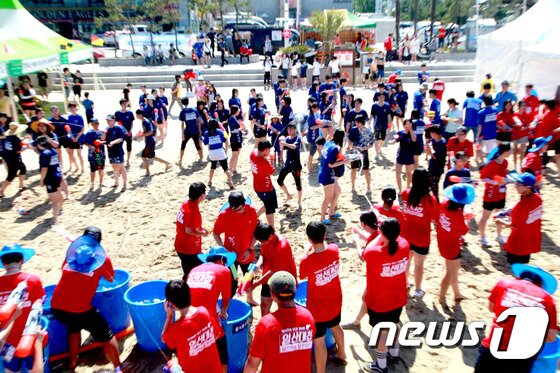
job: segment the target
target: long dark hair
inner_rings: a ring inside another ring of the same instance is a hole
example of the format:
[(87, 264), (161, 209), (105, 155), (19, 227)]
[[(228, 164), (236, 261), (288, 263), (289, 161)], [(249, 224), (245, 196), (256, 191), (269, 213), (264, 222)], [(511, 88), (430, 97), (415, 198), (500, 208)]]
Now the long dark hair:
[(397, 197), (397, 193), (395, 189), (392, 187), (387, 187), (382, 190), (381, 197), (383, 201), (388, 205), (386, 206), (392, 207)]
[(400, 224), (397, 219), (393, 218), (389, 218), (381, 223), (380, 228), (381, 232), (384, 237), (388, 239), (388, 245), (389, 255), (393, 256), (397, 252), (398, 248), (397, 238), (399, 237), (400, 233)]
[(463, 209), (465, 205), (463, 204), (461, 204), (451, 200), (449, 200), (448, 203), (448, 209), (452, 211), (462, 210)]
[(423, 198), (430, 195), (430, 191), (429, 174), (427, 170), (423, 167), (419, 167), (413, 172), (412, 179), (412, 185), (407, 201), (407, 205), (414, 207), (419, 206)]

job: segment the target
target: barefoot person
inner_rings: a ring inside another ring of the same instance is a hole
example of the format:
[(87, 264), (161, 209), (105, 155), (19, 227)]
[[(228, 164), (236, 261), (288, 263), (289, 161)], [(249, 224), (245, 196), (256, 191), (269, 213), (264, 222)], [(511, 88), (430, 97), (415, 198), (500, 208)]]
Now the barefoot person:
[(336, 210), (339, 195), (340, 195), (335, 178), (335, 173), (334, 169), (339, 166), (343, 166), (347, 161), (343, 159), (339, 159), (340, 149), (333, 141), (327, 141), (323, 138), (321, 138), (316, 141), (317, 149), (321, 155), (320, 164), (318, 174), (318, 182), (323, 186), (324, 196), (321, 208), (321, 221), (326, 225), (331, 225), (331, 219), (335, 219), (340, 217), (340, 214)]
[[(131, 139), (131, 136), (126, 134), (126, 128), (116, 124), (114, 115), (108, 115), (106, 119), (108, 127), (106, 131), (105, 139), (108, 151), (109, 163), (112, 165), (114, 182), (113, 188), (118, 188), (119, 182), (119, 178), (122, 178), (123, 186), (122, 192), (127, 189), (127, 171), (124, 162), (124, 156), (123, 143), (126, 142), (128, 147), (128, 139)], [(127, 165), (130, 154), (129, 151), (127, 154)]]
[(107, 322), (91, 304), (102, 276), (110, 282), (114, 281), (115, 272), (111, 261), (100, 244), (102, 236), (101, 230), (96, 227), (87, 227), (83, 235), (71, 243), (66, 253), (66, 257), (63, 265), (61, 278), (54, 290), (51, 303), (54, 318), (67, 327), (68, 331), (68, 342), (69, 358), (68, 369), (73, 370), (77, 367), (78, 359), (78, 352), (81, 341), (81, 329), (87, 330), (95, 340), (101, 343), (104, 354), (113, 365), (115, 369), (120, 369), (120, 361), (117, 341)]
[(62, 179), (62, 172), (61, 170), (57, 152), (53, 147), (53, 140), (47, 136), (39, 136), (36, 141), (36, 146), (40, 153), (39, 157), (40, 173), (39, 187), (45, 186), (48, 194), (49, 201), (51, 205), (53, 213), (52, 223), (55, 224), (61, 212), (63, 203), (63, 198), (60, 190)]
[(348, 143), (349, 148), (359, 152), (362, 158), (351, 162), (351, 183), (352, 191), (356, 192), (355, 185), (356, 177), (359, 170), (363, 171), (364, 176), (366, 183), (367, 193), (371, 193), (371, 180), (369, 154), (369, 149), (373, 147), (374, 139), (372, 131), (365, 126), (366, 118), (359, 116), (355, 118), (355, 126), (350, 128), (348, 135), (349, 145)]
[(101, 189), (103, 185), (104, 168), (106, 156), (105, 149), (105, 145), (106, 134), (99, 130), (99, 122), (96, 118), (92, 118), (90, 121), (91, 130), (86, 133), (83, 137), (83, 141), (88, 149), (88, 161), (90, 168), (90, 191), (94, 191), (94, 186), (96, 173), (99, 173), (99, 188)]
[(447, 199), (442, 201), (440, 205), (439, 216), (436, 233), (439, 251), (442, 256), (445, 260), (446, 271), (441, 283), (439, 302), (446, 305), (446, 296), (449, 285), (453, 289), (455, 303), (465, 299), (459, 289), (459, 282), (458, 277), (461, 264), (461, 248), (463, 241), (463, 237), (469, 230), (463, 211), (464, 206), (473, 202), (475, 198), (475, 190), (472, 185), (459, 183), (444, 189), (444, 194)]
[(144, 168), (146, 171), (146, 176), (151, 176), (148, 159), (162, 163), (166, 165), (165, 172), (166, 172), (172, 167), (171, 163), (155, 156), (155, 137), (156, 128), (152, 121), (144, 117), (144, 112), (141, 110), (136, 110), (136, 118), (142, 122), (143, 132), (139, 135), (136, 136), (136, 140), (144, 138), (145, 142), (145, 146), (141, 154), (141, 157), (143, 162)]
[(182, 166), (182, 161), (187, 142), (192, 139), (199, 156), (199, 162), (203, 162), (203, 152), (200, 144), (201, 128), (203, 122), (198, 112), (195, 108), (188, 107), (189, 99), (185, 97), (181, 99), (182, 105), (184, 106), (179, 115), (179, 120), (181, 121), (182, 135), (182, 139), (179, 159), (178, 162), (179, 166)]
[(3, 198), (5, 190), (17, 176), (19, 183), (19, 190), (22, 191), (26, 189), (24, 183), (27, 170), (25, 165), (22, 160), (21, 156), (22, 148), (21, 141), (18, 135), (25, 131), (27, 127), (26, 125), (20, 125), (14, 121), (9, 124), (9, 129), (4, 133), (5, 139), (3, 139), (3, 151), (1, 155), (7, 167), (7, 176), (5, 181), (0, 186), (0, 198)]
[[(77, 172), (82, 173), (84, 168), (84, 162), (82, 156), (82, 146), (79, 140), (85, 130), (85, 125), (83, 117), (77, 113), (77, 107), (75, 103), (71, 103), (67, 105), (70, 112), (67, 121), (67, 128), (66, 128), (68, 140), (66, 144), (70, 164), (69, 168), (69, 172)], [(78, 166), (75, 156), (76, 152), (80, 163)], [(72, 166), (75, 166), (74, 171), (72, 171)]]
[(133, 124), (135, 117), (132, 111), (129, 110), (129, 101), (125, 99), (120, 99), (119, 103), (121, 107), (121, 110), (115, 112), (113, 117), (114, 120), (122, 125), (126, 131), (126, 135), (124, 139), (126, 143), (126, 149), (127, 153), (126, 160), (126, 168), (130, 167), (130, 158), (132, 151), (132, 132)]
[(270, 151), (272, 146), (268, 140), (259, 142), (258, 149), (254, 149), (251, 153), (250, 158), (250, 164), (253, 177), (253, 186), (254, 190), (263, 203), (263, 206), (257, 211), (258, 217), (265, 211), (268, 224), (274, 227), (274, 215), (278, 206), (276, 191), (272, 183), (271, 177), (275, 170), (273, 166)]
[(339, 275), (339, 247), (333, 243), (327, 245), (325, 241), (326, 237), (326, 227), (321, 221), (313, 221), (307, 225), (306, 232), (309, 243), (304, 256), (300, 263), (300, 279), (308, 279), (307, 301), (306, 306), (312, 314), (316, 324), (316, 332), (314, 336), (315, 360), (317, 373), (326, 373), (327, 351), (325, 340), (325, 335), (328, 328), (332, 331), (337, 347), (337, 353), (330, 358), (339, 364), (346, 365), (346, 359), (344, 339), (344, 333), (340, 325), (342, 302), (342, 290)]
[(227, 155), (224, 146), (227, 141), (223, 133), (219, 128), (217, 121), (211, 119), (208, 124), (208, 129), (204, 134), (203, 139), (203, 143), (208, 146), (210, 163), (211, 162), (208, 186), (212, 188), (212, 180), (216, 169), (219, 162), (227, 178), (227, 182), (230, 189), (234, 189), (231, 172), (228, 169)]
[(286, 202), (292, 199), (292, 197), (284, 183), (286, 176), (291, 173), (295, 182), (298, 195), (298, 205), (300, 209), (302, 206), (302, 194), (301, 173), (302, 167), (300, 159), (300, 154), (301, 138), (297, 135), (294, 123), (291, 123), (286, 127), (287, 131), (287, 137), (280, 140), (280, 151), (286, 150), (286, 155), (284, 163), (277, 180), (278, 184), (282, 189), (286, 195)]

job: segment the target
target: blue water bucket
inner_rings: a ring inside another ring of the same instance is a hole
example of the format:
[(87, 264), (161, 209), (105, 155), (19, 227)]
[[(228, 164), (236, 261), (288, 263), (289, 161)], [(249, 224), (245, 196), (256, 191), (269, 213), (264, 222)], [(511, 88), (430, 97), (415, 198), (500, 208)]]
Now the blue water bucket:
[[(239, 373), (243, 371), (248, 353), (248, 342), (249, 322), (252, 312), (251, 306), (241, 300), (231, 299), (227, 312), (229, 318), (222, 324), (224, 328), (226, 335), (228, 355), (228, 373)], [(221, 309), (221, 300), (219, 300), (218, 305)]]
[(531, 373), (555, 373), (557, 370), (558, 360), (560, 357), (560, 336), (555, 341), (544, 344), (543, 348), (535, 361)]
[(128, 289), (131, 276), (129, 272), (118, 268), (115, 272), (115, 278), (113, 282), (109, 282), (102, 276), (95, 295), (92, 301), (92, 305), (97, 309), (110, 326), (112, 331), (116, 334), (128, 328), (131, 321), (128, 306), (124, 299), (124, 294)]
[(58, 355), (68, 351), (68, 331), (65, 325), (55, 319), (52, 314), (51, 303), (52, 296), (56, 285), (46, 285), (44, 288), (46, 294), (43, 306), (43, 314), (48, 319), (49, 347), (49, 351), (51, 355)]
[(137, 339), (138, 345), (141, 349), (148, 352), (152, 352), (165, 348), (161, 335), (166, 317), (164, 306), (165, 298), (165, 287), (168, 281), (154, 280), (138, 284), (128, 289), (124, 294), (124, 298), (129, 308)]
[[(307, 298), (308, 280), (303, 281), (299, 282), (295, 296), (295, 303), (303, 307), (306, 307)], [(332, 349), (337, 345), (330, 329), (327, 329), (325, 337), (325, 341), (327, 349), (330, 350)]]
[[(229, 201), (225, 201), (227, 202), (220, 208), (219, 213), (220, 213), (230, 207)], [(250, 197), (248, 195), (245, 199), (245, 204), (251, 205), (252, 203), (252, 201)]]

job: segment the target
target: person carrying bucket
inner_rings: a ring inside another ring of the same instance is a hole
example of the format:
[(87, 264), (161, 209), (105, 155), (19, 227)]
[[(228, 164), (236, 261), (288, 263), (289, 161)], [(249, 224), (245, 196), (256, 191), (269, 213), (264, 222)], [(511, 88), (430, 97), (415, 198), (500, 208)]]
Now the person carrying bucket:
[[(231, 299), (232, 277), (229, 267), (235, 263), (237, 255), (228, 251), (223, 247), (212, 247), (207, 254), (199, 254), (198, 257), (204, 263), (191, 270), (186, 280), (187, 284), (190, 289), (191, 301), (191, 305), (197, 307), (204, 307), (209, 311), (212, 318), (220, 325), (220, 319), (225, 321), (228, 317), (227, 311)], [(223, 373), (227, 373), (228, 357), (228, 353), (225, 332), (221, 327), (216, 336), (216, 343), (223, 370)], [(216, 306), (221, 293), (222, 305), (220, 312), (216, 312)]]
[(506, 321), (498, 323), (495, 319), (509, 308), (520, 307), (538, 307), (543, 309), (547, 312), (549, 319), (545, 342), (555, 342), (558, 333), (556, 305), (552, 295), (557, 290), (557, 280), (553, 275), (539, 267), (526, 264), (517, 263), (512, 265), (512, 271), (515, 277), (502, 279), (497, 283), (490, 293), (488, 307), (495, 315), (490, 331), (482, 342), (479, 351), (479, 355), (475, 367), (474, 373), (495, 372), (516, 372), (520, 373), (531, 372), (536, 356), (526, 359), (499, 359), (493, 356), (490, 350), (490, 343), (495, 330), (501, 330), (499, 350), (504, 351), (509, 345), (516, 320), (516, 317), (509, 317)]
[(41, 302), (45, 294), (40, 278), (36, 275), (21, 271), (23, 264), (36, 254), (34, 249), (23, 247), (19, 244), (13, 243), (4, 246), (0, 251), (1, 268), (6, 270), (5, 274), (0, 277), (0, 320), (1, 325), (0, 338), (2, 363), (5, 371), (18, 372), (23, 369), (31, 370), (35, 372), (43, 368), (42, 349), (42, 343), (45, 333), (41, 333), (36, 340), (35, 353), (40, 352), (40, 358), (32, 356), (21, 358), (14, 356), (16, 349), (20, 343), (27, 321), (33, 305), (37, 300)]
[(311, 355), (313, 343), (313, 337), (316, 332), (315, 322), (312, 315), (306, 308), (296, 305), (294, 300), (297, 286), (295, 277), (291, 273), (284, 271), (279, 271), (271, 276), (269, 283), (272, 298), (278, 306), (278, 310), (263, 317), (259, 322), (256, 328), (250, 350), (248, 359), (245, 366), (244, 373), (256, 373), (262, 363), (262, 373), (271, 373), (278, 372), (280, 366), (282, 371), (289, 372), (311, 372)]
[[(258, 223), (258, 219), (256, 211), (254, 207), (247, 203), (243, 193), (239, 191), (232, 191), (228, 197), (229, 207), (220, 213), (214, 224), (213, 231), (213, 236), (218, 246), (223, 246), (229, 251), (236, 254), (237, 258), (235, 262), (236, 268), (240, 267), (243, 274), (249, 273), (249, 267), (255, 259), (254, 250), (255, 240), (253, 233)], [(258, 305), (253, 298), (253, 290), (250, 286), (247, 290), (247, 303), (254, 307)]]
[(104, 354), (117, 370), (121, 366), (117, 341), (107, 322), (91, 304), (102, 276), (110, 282), (114, 282), (115, 272), (110, 259), (101, 245), (102, 232), (99, 228), (90, 226), (85, 229), (84, 234), (72, 242), (67, 251), (65, 260), (63, 264), (61, 278), (54, 290), (51, 303), (53, 316), (68, 328), (69, 363), (68, 370), (76, 368), (78, 361), (78, 352), (81, 342), (81, 337), (80, 333), (82, 329), (87, 330), (96, 341), (101, 342)]
[[(183, 371), (191, 373), (223, 373), (215, 338), (222, 333), (219, 323), (210, 313), (215, 312), (202, 307), (196, 307), (191, 304), (191, 292), (186, 282), (182, 280), (172, 280), (165, 286), (165, 294), (166, 300), (165, 304), (166, 318), (162, 333), (162, 340), (171, 350), (176, 350), (179, 364)], [(173, 318), (176, 311), (180, 312), (180, 317), (173, 323)]]

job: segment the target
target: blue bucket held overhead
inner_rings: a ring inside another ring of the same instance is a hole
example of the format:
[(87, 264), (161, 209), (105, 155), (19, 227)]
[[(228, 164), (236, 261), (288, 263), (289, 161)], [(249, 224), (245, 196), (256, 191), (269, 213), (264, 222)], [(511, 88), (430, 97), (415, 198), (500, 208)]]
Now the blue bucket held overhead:
[[(228, 319), (222, 322), (226, 335), (228, 354), (228, 373), (241, 373), (244, 368), (248, 353), (248, 336), (250, 325), (249, 325), (252, 312), (251, 306), (242, 301), (235, 299), (231, 299), (227, 312), (228, 314)], [(218, 300), (218, 306), (221, 310), (221, 300)]]
[(124, 299), (124, 293), (128, 290), (131, 276), (128, 271), (118, 268), (115, 272), (115, 278), (113, 282), (109, 282), (102, 276), (95, 295), (92, 301), (92, 305), (96, 308), (108, 323), (114, 335), (126, 329), (130, 326), (131, 320), (128, 306)]
[(44, 286), (45, 294), (45, 300), (43, 304), (43, 314), (49, 321), (47, 330), (49, 334), (49, 352), (52, 356), (68, 352), (68, 330), (65, 325), (54, 318), (52, 314), (51, 301), (54, 290), (56, 286), (55, 284), (51, 285)]
[(125, 293), (124, 298), (129, 308), (137, 339), (138, 346), (144, 351), (151, 352), (166, 348), (165, 345), (161, 339), (161, 335), (166, 317), (164, 306), (165, 298), (165, 287), (168, 281), (158, 280), (154, 280), (138, 284), (128, 289)]
[(532, 368), (531, 373), (556, 373), (558, 365), (558, 361), (560, 357), (560, 337), (557, 337), (556, 341), (545, 343), (542, 349), (534, 363)]

